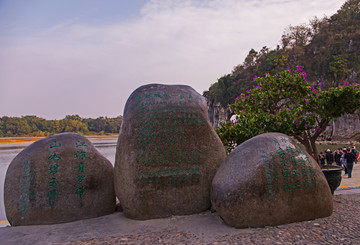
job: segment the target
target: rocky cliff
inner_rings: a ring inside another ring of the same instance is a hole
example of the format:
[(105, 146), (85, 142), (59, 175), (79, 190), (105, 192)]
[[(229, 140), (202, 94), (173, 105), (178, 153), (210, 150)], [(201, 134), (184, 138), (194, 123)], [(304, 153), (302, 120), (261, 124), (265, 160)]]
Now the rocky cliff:
[(360, 142), (360, 113), (355, 113), (357, 114), (346, 114), (338, 118), (337, 120), (330, 123), (325, 131), (319, 138), (319, 140), (344, 142), (348, 141), (352, 142), (357, 141), (355, 142)]
[(206, 97), (205, 97), (207, 102), (209, 118), (213, 128), (215, 128), (219, 126), (221, 122), (223, 122), (229, 120), (232, 114), (231, 110), (227, 108), (223, 108), (220, 104), (221, 103), (215, 103), (210, 99)]

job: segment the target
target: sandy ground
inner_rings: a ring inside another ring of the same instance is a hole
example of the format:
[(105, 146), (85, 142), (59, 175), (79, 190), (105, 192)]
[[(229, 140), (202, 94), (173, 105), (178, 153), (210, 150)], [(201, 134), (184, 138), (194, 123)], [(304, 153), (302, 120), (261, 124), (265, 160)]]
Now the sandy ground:
[[(360, 187), (360, 161), (358, 164), (354, 164), (353, 170), (352, 173), (352, 178), (348, 178), (347, 176), (342, 176), (342, 180), (341, 183), (340, 188), (349, 187)], [(344, 175), (344, 170), (343, 173)]]
[[(52, 225), (42, 225), (11, 227), (0, 228), (0, 244), (19, 244), (23, 245), (46, 244), (281, 244), (292, 243), (297, 239), (298, 244), (345, 244), (360, 244), (360, 219), (359, 215), (360, 188), (350, 189), (343, 188), (337, 191), (334, 200), (334, 212), (332, 216), (325, 218), (272, 227), (260, 228), (237, 229), (227, 226), (217, 214), (209, 211), (198, 214), (186, 216), (175, 216), (170, 218), (139, 221), (126, 218), (121, 211), (113, 214), (96, 218), (68, 223)], [(352, 209), (343, 208), (350, 205)], [(357, 232), (352, 231), (357, 228)], [(288, 232), (292, 230), (297, 232)]]

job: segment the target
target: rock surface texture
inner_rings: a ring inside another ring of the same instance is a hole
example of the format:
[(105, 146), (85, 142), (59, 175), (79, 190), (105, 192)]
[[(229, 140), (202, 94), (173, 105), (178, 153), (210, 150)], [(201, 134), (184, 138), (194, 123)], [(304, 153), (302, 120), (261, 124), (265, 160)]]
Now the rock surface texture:
[(17, 155), (10, 164), (6, 174), (4, 190), (4, 199), (7, 218), (10, 224), (14, 226), (21, 225), (50, 224), (62, 223), (110, 214), (115, 211), (115, 195), (113, 181), (113, 169), (112, 164), (95, 149), (91, 142), (81, 135), (74, 133), (63, 133), (47, 137), (30, 145)]
[(324, 175), (315, 160), (287, 136), (279, 133), (270, 133), (257, 136), (238, 146), (227, 158), (216, 174), (213, 180), (211, 198), (213, 207), (228, 225), (238, 228), (271, 226), (314, 219), (331, 215), (333, 208), (333, 197)]
[(132, 93), (126, 104), (118, 141), (115, 163), (115, 190), (124, 212), (127, 217), (141, 220), (197, 213), (205, 210), (210, 207), (210, 191), (212, 178), (225, 157), (225, 150), (220, 140), (209, 122), (206, 103), (203, 97), (190, 87), (181, 85), (169, 85), (151, 84), (140, 87)]
[(345, 114), (330, 123), (329, 124), (324, 132), (323, 132), (319, 138), (319, 140), (323, 140), (343, 142), (360, 142), (360, 133), (358, 129), (359, 129), (360, 125), (360, 113), (357, 113), (353, 114)]
[(208, 108), (208, 111), (209, 119), (214, 129), (218, 127), (219, 126), (221, 122), (227, 121), (231, 117), (232, 113), (231, 108), (225, 108), (220, 105), (220, 103), (217, 103), (212, 100), (212, 99), (205, 97)]

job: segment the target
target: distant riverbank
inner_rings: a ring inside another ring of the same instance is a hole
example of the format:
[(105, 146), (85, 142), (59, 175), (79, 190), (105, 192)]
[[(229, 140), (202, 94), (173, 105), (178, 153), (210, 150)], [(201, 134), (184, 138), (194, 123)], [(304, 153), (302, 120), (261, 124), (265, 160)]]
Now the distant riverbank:
[[(27, 143), (31, 143), (46, 137), (0, 137), (0, 144), (10, 144)], [(91, 141), (104, 140), (108, 140), (117, 139), (118, 135), (119, 134), (115, 134), (111, 135), (94, 135), (84, 136), (86, 137)]]
[[(334, 141), (317, 141), (316, 144), (319, 152), (321, 151), (325, 151), (326, 149), (330, 149), (333, 151), (337, 149), (338, 148), (343, 148), (344, 146), (349, 147), (351, 147), (355, 145), (357, 149), (360, 149), (360, 144), (359, 142), (349, 141), (342, 142)], [(0, 137), (0, 144), (8, 144), (27, 143), (31, 143), (46, 137), (33, 137), (27, 136), (29, 137)], [(83, 135), (86, 137), (91, 141), (106, 140), (117, 140), (118, 136), (118, 134), (112, 134), (108, 135)]]

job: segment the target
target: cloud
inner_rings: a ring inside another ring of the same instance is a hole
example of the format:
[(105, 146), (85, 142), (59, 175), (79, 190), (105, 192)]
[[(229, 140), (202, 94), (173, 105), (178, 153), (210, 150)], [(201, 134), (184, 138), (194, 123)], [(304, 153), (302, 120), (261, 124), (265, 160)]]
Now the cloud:
[(230, 73), (233, 67), (241, 63), (251, 48), (258, 50), (265, 46), (275, 48), (285, 28), (290, 24), (295, 25), (307, 22), (315, 16), (321, 17), (325, 14), (332, 15), (341, 5), (338, 0), (302, 1), (272, 0), (241, 1), (237, 0), (190, 1), (152, 0), (142, 7), (141, 17), (105, 25), (93, 25), (77, 24), (72, 21), (59, 23), (51, 28), (39, 31), (30, 36), (13, 38), (10, 42), (5, 40), (0, 48), (0, 78), (1, 84), (0, 103), (9, 105), (0, 111), (0, 115), (21, 115), (34, 114), (50, 118), (61, 118), (68, 114), (79, 114), (84, 117), (113, 116), (122, 114), (126, 100), (132, 91), (143, 84), (152, 83), (185, 84), (190, 85), (200, 93), (204, 91), (222, 75)]

